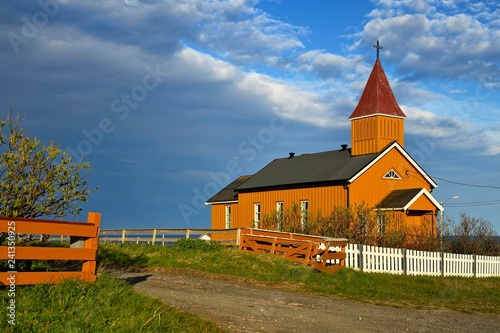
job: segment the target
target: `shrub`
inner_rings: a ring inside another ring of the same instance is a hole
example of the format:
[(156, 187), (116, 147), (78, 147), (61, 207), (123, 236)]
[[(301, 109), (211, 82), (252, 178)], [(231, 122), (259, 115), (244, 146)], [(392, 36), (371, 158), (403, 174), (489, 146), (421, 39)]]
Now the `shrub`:
[(218, 250), (222, 249), (223, 246), (218, 242), (213, 241), (209, 242), (199, 239), (194, 239), (188, 238), (186, 239), (180, 239), (174, 244), (173, 248), (176, 250), (194, 250), (209, 251)]

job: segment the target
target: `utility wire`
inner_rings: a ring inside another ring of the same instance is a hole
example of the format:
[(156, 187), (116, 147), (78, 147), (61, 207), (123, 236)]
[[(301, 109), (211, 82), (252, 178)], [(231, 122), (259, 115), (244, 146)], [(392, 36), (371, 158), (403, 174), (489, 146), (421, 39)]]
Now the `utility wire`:
[(432, 178), (439, 179), (439, 180), (459, 185), (474, 187), (483, 188), (489, 188), (500, 189), (500, 186), (482, 185), (470, 184), (458, 182), (447, 180), (439, 177), (433, 176), (430, 177)]
[(489, 201), (471, 202), (458, 203), (452, 204), (448, 204), (445, 206), (450, 207), (463, 207), (480, 206), (491, 205), (500, 204), (500, 200), (493, 200)]
[[(491, 200), (489, 201), (468, 202), (460, 203), (450, 203), (445, 206), (449, 207), (467, 207), (480, 206), (493, 205), (500, 204), (500, 200)], [(500, 189), (500, 186), (484, 185), (471, 184), (452, 181), (439, 177), (433, 176), (429, 176), (432, 178), (438, 179), (442, 181), (459, 185), (480, 188), (487, 188)], [(413, 172), (410, 171), (410, 173), (413, 177)]]
[[(468, 202), (458, 203), (451, 203), (447, 204), (447, 207), (469, 207), (480, 206), (493, 205), (500, 204), (500, 200), (491, 200), (489, 201)], [(433, 178), (446, 182), (459, 185), (480, 188), (487, 188), (500, 189), (500, 186), (471, 184), (465, 183), (452, 181), (442, 178), (434, 176), (430, 176)]]

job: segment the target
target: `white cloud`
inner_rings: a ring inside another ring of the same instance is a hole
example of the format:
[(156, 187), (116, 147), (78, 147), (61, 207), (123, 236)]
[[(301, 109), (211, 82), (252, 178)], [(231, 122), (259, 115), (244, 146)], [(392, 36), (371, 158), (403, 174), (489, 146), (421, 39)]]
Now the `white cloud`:
[(407, 133), (421, 135), (426, 137), (441, 138), (452, 137), (466, 130), (466, 125), (451, 117), (441, 117), (431, 112), (417, 108), (403, 105), (400, 105), (407, 116), (406, 121), (407, 125), (406, 128)]
[(360, 56), (355, 56), (347, 57), (326, 52), (319, 50), (313, 50), (300, 54), (297, 59), (297, 62), (300, 70), (306, 72), (313, 72), (319, 77), (324, 79), (343, 80), (350, 74), (366, 69)]
[(498, 12), (499, 8), (493, 9), (491, 5), (476, 6), (476, 12), (472, 12), (457, 2), (427, 2), (432, 6), (426, 10), (422, 10), (421, 1), (384, 1), (379, 3), (380, 7), (368, 15), (369, 19), (364, 28), (356, 45), (361, 46), (379, 38), (384, 46), (383, 58), (398, 63), (398, 69), (419, 79), (423, 77), (444, 78), (454, 80), (476, 80), (485, 74), (493, 72), (500, 76), (500, 70), (496, 64), (500, 56), (500, 41), (498, 27), (489, 14)]

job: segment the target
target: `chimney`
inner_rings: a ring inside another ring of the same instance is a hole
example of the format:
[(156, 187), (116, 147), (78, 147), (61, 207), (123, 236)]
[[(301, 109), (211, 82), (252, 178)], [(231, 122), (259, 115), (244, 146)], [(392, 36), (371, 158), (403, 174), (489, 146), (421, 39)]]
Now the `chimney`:
[(289, 158), (293, 158), (295, 154), (294, 152), (290, 152), (289, 154)]
[(341, 144), (341, 151), (346, 151), (347, 150), (347, 146), (349, 145), (346, 144)]

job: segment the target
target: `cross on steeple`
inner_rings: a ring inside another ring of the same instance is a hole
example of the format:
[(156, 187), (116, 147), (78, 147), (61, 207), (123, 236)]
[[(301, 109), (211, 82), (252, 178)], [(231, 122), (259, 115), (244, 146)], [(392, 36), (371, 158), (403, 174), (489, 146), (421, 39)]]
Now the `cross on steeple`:
[(384, 48), (381, 45), (380, 47), (379, 40), (377, 40), (376, 45), (373, 45), (374, 48), (376, 48), (376, 54), (377, 56), (376, 58), (378, 61), (379, 57), (379, 50)]

